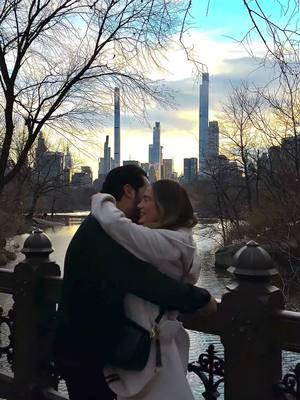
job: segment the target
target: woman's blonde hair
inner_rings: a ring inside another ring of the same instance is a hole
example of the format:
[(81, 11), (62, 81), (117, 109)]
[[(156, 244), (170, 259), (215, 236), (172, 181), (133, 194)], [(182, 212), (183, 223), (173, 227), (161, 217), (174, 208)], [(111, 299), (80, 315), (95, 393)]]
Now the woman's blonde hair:
[(159, 212), (159, 219), (157, 222), (149, 224), (148, 226), (154, 228), (178, 229), (183, 227), (190, 228), (196, 225), (198, 221), (194, 214), (193, 208), (186, 191), (183, 187), (176, 182), (171, 180), (159, 180), (152, 184), (153, 195), (154, 201)]

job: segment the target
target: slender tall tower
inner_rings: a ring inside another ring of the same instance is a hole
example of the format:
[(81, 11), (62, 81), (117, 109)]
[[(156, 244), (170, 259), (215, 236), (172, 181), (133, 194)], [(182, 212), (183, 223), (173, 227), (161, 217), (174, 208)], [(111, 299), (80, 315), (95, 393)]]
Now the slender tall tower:
[(153, 128), (153, 154), (153, 162), (160, 165), (161, 146), (160, 145), (160, 122), (155, 122), (155, 126)]
[(209, 73), (203, 73), (202, 78), (202, 83), (200, 86), (200, 90), (199, 113), (199, 172), (202, 172), (206, 165), (206, 161), (208, 156), (208, 127), (209, 123), (208, 120), (209, 98)]
[(155, 126), (153, 128), (153, 146), (152, 150), (153, 162), (156, 173), (157, 180), (161, 178), (161, 154), (160, 135), (160, 122), (155, 122)]
[(104, 146), (104, 168), (105, 174), (108, 174), (111, 169), (111, 149), (109, 146), (109, 137), (107, 134)]
[(116, 87), (114, 90), (114, 167), (116, 167), (120, 166), (120, 93), (119, 88)]

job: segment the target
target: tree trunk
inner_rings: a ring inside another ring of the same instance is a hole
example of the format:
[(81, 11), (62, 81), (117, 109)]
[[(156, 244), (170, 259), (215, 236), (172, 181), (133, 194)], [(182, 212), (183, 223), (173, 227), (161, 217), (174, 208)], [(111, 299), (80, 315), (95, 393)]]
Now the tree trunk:
[[(4, 113), (5, 119), (5, 126), (4, 124), (5, 133), (3, 141), (1, 146), (0, 161), (0, 195), (4, 189), (5, 183), (5, 175), (7, 168), (8, 164), (11, 145), (14, 131), (13, 114), (14, 95), (13, 91), (13, 87), (14, 86), (10, 85), (5, 92), (5, 103), (6, 101)], [(0, 59), (0, 69), (3, 75), (3, 59)], [(6, 82), (7, 84), (9, 80), (7, 76)]]
[(51, 208), (51, 216), (52, 218), (55, 212), (55, 205), (57, 198), (58, 197), (54, 196), (52, 197)]
[(40, 194), (34, 194), (32, 200), (31, 206), (28, 215), (27, 213), (27, 218), (30, 219), (32, 219), (35, 211), (36, 210), (36, 206), (39, 198), (40, 196)]

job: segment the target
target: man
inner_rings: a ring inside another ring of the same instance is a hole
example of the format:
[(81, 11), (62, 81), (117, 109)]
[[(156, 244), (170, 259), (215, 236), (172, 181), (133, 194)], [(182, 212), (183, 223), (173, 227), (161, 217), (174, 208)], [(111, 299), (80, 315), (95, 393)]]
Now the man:
[[(158, 272), (156, 268), (136, 258), (109, 237), (94, 218), (90, 215), (85, 220), (75, 234), (68, 248), (65, 259), (63, 289), (62, 297), (58, 312), (58, 326), (55, 347), (58, 368), (65, 379), (71, 400), (112, 400), (113, 396), (104, 380), (102, 370), (116, 341), (121, 328), (124, 315), (123, 308), (123, 296), (129, 292), (167, 309), (175, 309), (185, 312), (191, 312), (201, 307), (208, 312), (216, 310), (215, 302), (206, 290), (178, 282)], [(134, 164), (116, 168), (109, 173), (103, 185), (102, 191), (112, 194), (116, 199), (118, 208), (122, 210), (128, 218), (136, 219), (137, 206), (148, 183), (145, 172)]]

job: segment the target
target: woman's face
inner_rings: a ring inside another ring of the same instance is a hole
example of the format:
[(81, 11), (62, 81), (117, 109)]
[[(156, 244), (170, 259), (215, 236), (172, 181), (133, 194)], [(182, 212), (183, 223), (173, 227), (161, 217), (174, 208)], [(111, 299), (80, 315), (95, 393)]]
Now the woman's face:
[(140, 224), (146, 225), (149, 223), (157, 222), (159, 219), (159, 212), (156, 205), (153, 196), (153, 192), (152, 187), (150, 184), (145, 191), (142, 199), (138, 206), (140, 212), (140, 216), (138, 222)]

